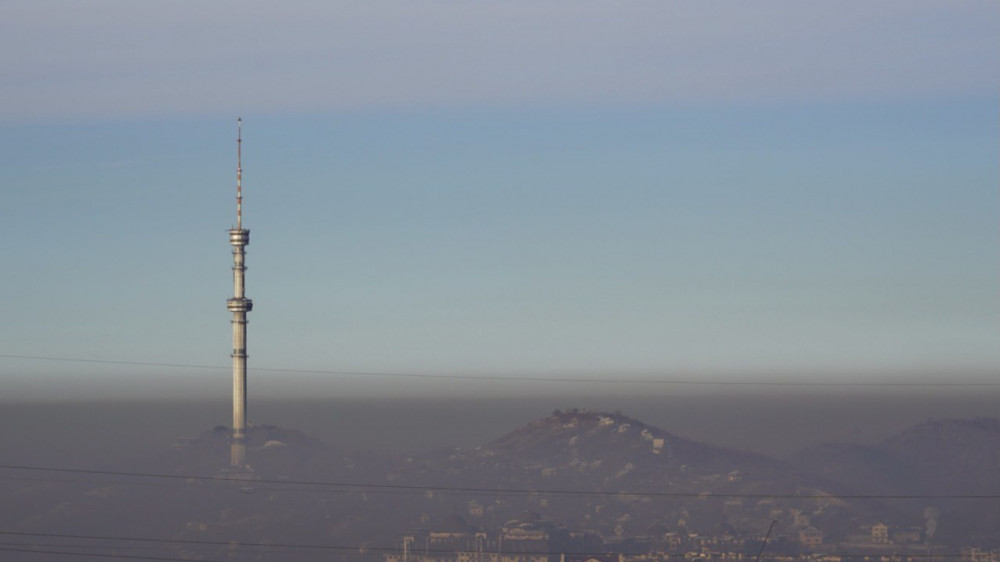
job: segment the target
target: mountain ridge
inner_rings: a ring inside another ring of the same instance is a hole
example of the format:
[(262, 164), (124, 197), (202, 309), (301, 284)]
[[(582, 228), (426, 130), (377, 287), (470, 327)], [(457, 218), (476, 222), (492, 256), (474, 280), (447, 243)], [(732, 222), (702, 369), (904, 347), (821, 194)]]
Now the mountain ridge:
[[(789, 536), (810, 525), (822, 529), (826, 542), (844, 541), (878, 522), (908, 528), (928, 526), (928, 513), (935, 519), (935, 543), (995, 545), (1000, 520), (981, 504), (945, 499), (890, 501), (848, 497), (859, 494), (889, 495), (927, 492), (921, 486), (929, 482), (941, 490), (962, 490), (993, 485), (1000, 431), (1000, 421), (992, 418), (928, 420), (873, 446), (834, 444), (816, 446), (793, 463), (687, 439), (617, 412), (568, 409), (531, 421), (479, 446), (396, 456), (344, 451), (295, 430), (263, 425), (250, 429), (249, 457), (261, 480), (240, 483), (177, 479), (152, 484), (139, 478), (90, 478), (79, 481), (4, 485), (3, 496), (20, 511), (3, 516), (4, 529), (168, 536), (179, 539), (248, 542), (315, 542), (314, 536), (340, 544), (392, 545), (411, 529), (462, 520), (464, 528), (496, 529), (528, 512), (565, 529), (587, 530), (617, 540), (663, 532), (760, 536), (774, 519), (778, 536)], [(228, 462), (228, 429), (220, 426), (161, 454), (125, 468), (153, 474), (216, 475)], [(148, 511), (148, 505), (157, 507), (147, 520), (126, 515)], [(944, 483), (936, 470), (950, 470)], [(328, 484), (303, 487), (304, 481)]]

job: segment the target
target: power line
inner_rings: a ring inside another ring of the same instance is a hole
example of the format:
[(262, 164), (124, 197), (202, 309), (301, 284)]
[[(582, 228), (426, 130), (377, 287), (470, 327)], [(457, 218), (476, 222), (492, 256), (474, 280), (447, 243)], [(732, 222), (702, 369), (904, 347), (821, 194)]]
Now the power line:
[[(102, 544), (69, 543), (60, 541), (52, 542), (22, 542), (0, 542), (0, 547), (19, 547), (40, 549), (46, 548), (100, 550), (117, 549), (127, 549), (131, 551), (168, 551), (171, 546), (162, 546), (135, 544), (124, 545)], [(217, 553), (219, 547), (197, 546), (184, 547), (184, 552)], [(277, 552), (287, 552), (291, 549), (265, 549), (261, 548), (260, 552), (272, 553)]]
[[(101, 540), (115, 542), (128, 542), (151, 543), (169, 545), (186, 545), (247, 548), (276, 548), (272, 552), (295, 549), (344, 551), (397, 552), (401, 549), (397, 547), (363, 545), (310, 545), (298, 543), (255, 543), (251, 542), (199, 540), (195, 539), (168, 539), (149, 537), (122, 537), (118, 536), (0, 531), (0, 535), (41, 538), (88, 540)], [(865, 553), (859, 552), (846, 553), (824, 552), (824, 555), (846, 558), (865, 558), (876, 555), (889, 555), (906, 557), (911, 559), (962, 558), (962, 554), (950, 553), (905, 553), (874, 551)], [(563, 551), (535, 551), (519, 550), (508, 554), (523, 555), (561, 555)], [(421, 548), (418, 553), (437, 554), (453, 554), (461, 549)], [(105, 555), (111, 558), (130, 558), (156, 560), (182, 560), (173, 558), (119, 555)], [(609, 553), (573, 552), (576, 556), (601, 556)], [(100, 556), (92, 553), (51, 552), (61, 554), (78, 554), (82, 556)], [(116, 548), (149, 548), (136, 545), (121, 545)], [(684, 557), (684, 553), (663, 553), (669, 557)], [(87, 545), (68, 545), (64, 548), (92, 548)], [(764, 554), (763, 559), (784, 556), (780, 554)], [(59, 549), (60, 545), (42, 545)], [(44, 552), (35, 550), (19, 550), (25, 552)], [(0, 550), (9, 550), (3, 545)], [(103, 548), (114, 548), (109, 545)]]
[[(155, 561), (176, 562), (191, 562), (191, 558), (181, 558), (139, 555), (130, 555), (103, 553), (98, 553), (82, 552), (62, 550), (43, 550), (31, 548), (15, 548), (3, 546), (0, 551), (42, 554), (55, 554), (71, 556), (92, 557), (97, 557), (107, 559), (151, 560)], [(197, 562), (223, 562), (212, 560), (201, 560)], [(51, 548), (58, 548), (54, 546)]]
[(41, 533), (0, 531), (0, 535), (41, 538), (50, 538), (84, 540), (98, 540), (122, 542), (139, 542), (169, 545), (230, 546), (235, 545), (242, 547), (288, 549), (354, 551), (364, 548), (377, 551), (390, 551), (396, 548), (390, 547), (351, 546), (341, 545), (313, 545), (297, 543), (264, 543), (229, 541), (219, 541), (188, 539), (170, 539), (147, 537), (127, 537), (100, 535), (66, 534), (60, 533)]
[[(272, 367), (253, 367), (253, 371), (264, 372), (321, 375), (453, 380), (563, 383), (612, 384), (638, 385), (643, 384), (701, 386), (730, 386), (751, 387), (756, 386), (779, 387), (887, 387), (924, 387), (928, 388), (951, 387), (1000, 387), (1000, 382), (959, 382), (899, 381), (811, 381), (765, 380), (744, 381), (736, 380), (662, 379), (607, 379), (576, 377), (530, 376), (510, 375), (475, 375), (373, 371), (297, 369)], [(85, 363), (130, 366), (161, 367), (187, 369), (230, 370), (229, 366), (145, 361), (133, 361), (8, 354), (0, 354), (0, 358), (75, 363)]]
[(109, 476), (203, 481), (229, 483), (238, 483), (244, 486), (253, 486), (257, 484), (269, 484), (343, 488), (360, 492), (377, 491), (388, 493), (416, 493), (433, 492), (510, 495), (597, 496), (627, 497), (634, 496), (686, 499), (732, 498), (743, 499), (786, 499), (897, 500), (927, 500), (931, 499), (972, 500), (1000, 500), (1000, 494), (832, 494), (828, 493), (806, 494), (766, 494), (701, 492), (610, 491), (598, 491), (563, 489), (494, 488), (449, 486), (388, 484), (345, 482), (260, 479), (254, 480), (234, 480), (219, 476), (183, 475), (53, 467), (1, 464), (0, 469), (100, 475)]

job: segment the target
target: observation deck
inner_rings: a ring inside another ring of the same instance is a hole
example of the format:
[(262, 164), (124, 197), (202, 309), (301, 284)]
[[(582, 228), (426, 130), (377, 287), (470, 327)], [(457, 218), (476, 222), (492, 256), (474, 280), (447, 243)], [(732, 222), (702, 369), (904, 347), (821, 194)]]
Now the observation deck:
[(252, 310), (253, 304), (251, 299), (238, 297), (236, 298), (231, 298), (227, 300), (227, 308), (232, 312), (248, 312)]
[(230, 244), (234, 246), (245, 246), (249, 244), (249, 230), (247, 229), (234, 228), (229, 230)]

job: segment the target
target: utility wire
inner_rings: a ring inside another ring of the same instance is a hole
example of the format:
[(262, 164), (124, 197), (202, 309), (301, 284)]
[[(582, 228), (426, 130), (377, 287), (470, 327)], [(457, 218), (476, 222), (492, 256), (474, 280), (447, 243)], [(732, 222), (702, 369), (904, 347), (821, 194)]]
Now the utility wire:
[[(1000, 382), (970, 382), (888, 381), (827, 381), (756, 380), (752, 381), (726, 380), (671, 379), (608, 379), (573, 377), (498, 375), (476, 375), (336, 370), (318, 370), (266, 367), (253, 367), (252, 371), (265, 372), (322, 375), (382, 377), (450, 380), (529, 382), (562, 383), (621, 384), (649, 384), (703, 386), (725, 386), (814, 387), (925, 387), (929, 388), (950, 387), (1000, 387)], [(230, 370), (231, 366), (158, 362), (132, 361), (7, 354), (0, 354), (0, 358), (77, 363), (107, 364), (112, 365), (161, 367), (191, 369)]]
[[(137, 542), (167, 545), (228, 546), (235, 545), (239, 547), (288, 549), (355, 551), (363, 548), (375, 551), (394, 551), (396, 547), (351, 546), (341, 545), (315, 545), (296, 543), (265, 543), (230, 541), (221, 541), (186, 539), (170, 539), (146, 537), (123, 537), (119, 536), (22, 532), (0, 531), (0, 535), (40, 538), (49, 538), (83, 540), (99, 540), (121, 542)], [(120, 548), (128, 548), (132, 546), (124, 546)]]
[(0, 469), (100, 475), (124, 477), (150, 478), (188, 481), (192, 480), (238, 484), (251, 487), (257, 484), (269, 484), (345, 488), (360, 492), (377, 491), (400, 493), (446, 492), (453, 493), (510, 495), (599, 496), (624, 497), (634, 496), (691, 499), (714, 498), (768, 499), (789, 499), (894, 500), (926, 500), (930, 499), (975, 500), (1000, 500), (1000, 494), (790, 494), (691, 492), (618, 491), (598, 491), (563, 489), (494, 488), (424, 485), (384, 484), (345, 482), (258, 479), (254, 480), (234, 480), (221, 476), (181, 475), (86, 469), (0, 464)]
[[(55, 538), (97, 540), (116, 542), (133, 542), (172, 545), (194, 545), (199, 546), (267, 548), (345, 551), (396, 552), (400, 551), (399, 547), (393, 547), (362, 545), (355, 546), (341, 545), (309, 545), (298, 543), (247, 543), (235, 541), (218, 541), (187, 539), (169, 539), (146, 537), (128, 537), (73, 534), (37, 533), (0, 531), (0, 535), (42, 538)], [(902, 553), (877, 551), (866, 553), (848, 553), (824, 552), (824, 555), (846, 558), (865, 558), (886, 554), (914, 559), (931, 558), (962, 558), (962, 554), (950, 553)], [(429, 548), (415, 549), (414, 554), (453, 554), (459, 550), (455, 549)], [(562, 551), (531, 551), (519, 550), (505, 553), (515, 555), (559, 555)], [(175, 558), (167, 558), (119, 555), (107, 557), (133, 558), (159, 560), (179, 560)], [(573, 552), (579, 556), (600, 556), (608, 553), (595, 553)], [(684, 558), (684, 553), (665, 553), (668, 557)], [(104, 548), (141, 548), (133, 545), (119, 545), (114, 547), (108, 546)], [(765, 554), (760, 557), (765, 559), (784, 556), (780, 554)], [(78, 553), (83, 556), (98, 556), (90, 553)], [(54, 548), (59, 548), (59, 545), (45, 545)], [(75, 554), (67, 552), (58, 552), (62, 554)]]
[[(70, 543), (58, 541), (56, 542), (0, 542), (0, 547), (25, 548), (36, 548), (84, 549), (85, 551), (117, 549), (119, 550), (155, 552), (160, 551), (169, 551), (172, 547), (162, 545), (158, 546), (137, 544), (122, 545), (118, 544)], [(218, 553), (218, 547), (202, 546), (183, 547), (184, 552), (197, 552), (207, 554)], [(286, 552), (291, 552), (292, 550), (285, 548), (266, 549), (262, 548), (258, 551), (263, 553)]]
[[(0, 547), (0, 551), (42, 554), (57, 554), (67, 556), (96, 557), (96, 558), (113, 559), (145, 560), (175, 562), (192, 562), (191, 558), (180, 558), (139, 555), (130, 555), (103, 553), (96, 553), (61, 550), (44, 550), (29, 548)], [(223, 561), (209, 560), (203, 559), (195, 562), (221, 562)]]
[[(56, 484), (78, 484), (101, 485), (111, 483), (119, 485), (161, 489), (176, 486), (176, 482), (166, 482), (148, 481), (144, 482), (130, 481), (121, 481), (113, 482), (109, 480), (80, 478), (46, 477), (19, 477), (6, 475), (0, 477), (3, 481), (34, 482)], [(303, 486), (297, 487), (284, 487), (268, 485), (266, 486), (254, 486), (254, 490), (300, 493), (313, 493), (317, 490)], [(355, 493), (355, 490), (344, 489), (340, 490), (329, 489), (322, 491), (327, 494), (346, 494)], [(393, 491), (368, 490), (364, 493), (373, 494), (382, 494), (393, 493)], [(424, 492), (413, 491), (412, 494), (418, 495)]]

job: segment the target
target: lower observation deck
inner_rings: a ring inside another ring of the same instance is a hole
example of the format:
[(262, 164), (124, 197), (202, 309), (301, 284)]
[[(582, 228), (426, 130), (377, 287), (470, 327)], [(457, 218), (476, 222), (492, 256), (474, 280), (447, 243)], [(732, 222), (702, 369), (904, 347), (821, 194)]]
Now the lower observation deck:
[(248, 312), (252, 310), (253, 306), (252, 300), (247, 298), (231, 298), (227, 300), (227, 308), (232, 312)]

